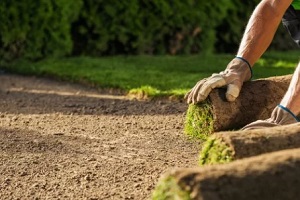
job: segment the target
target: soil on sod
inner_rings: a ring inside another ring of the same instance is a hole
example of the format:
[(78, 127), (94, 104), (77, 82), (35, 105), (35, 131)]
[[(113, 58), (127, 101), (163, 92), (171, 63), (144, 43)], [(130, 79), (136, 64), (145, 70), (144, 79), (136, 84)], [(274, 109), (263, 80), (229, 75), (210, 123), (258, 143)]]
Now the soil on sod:
[(183, 123), (187, 105), (183, 102), (157, 101), (129, 101), (123, 96), (116, 95), (107, 91), (97, 90), (73, 84), (32, 77), (27, 77), (5, 74), (0, 74), (0, 97), (0, 173), (0, 199), (139, 199), (149, 199), (151, 193), (161, 174), (171, 168), (197, 166), (197, 160), (199, 148), (199, 142), (188, 140), (183, 133)]

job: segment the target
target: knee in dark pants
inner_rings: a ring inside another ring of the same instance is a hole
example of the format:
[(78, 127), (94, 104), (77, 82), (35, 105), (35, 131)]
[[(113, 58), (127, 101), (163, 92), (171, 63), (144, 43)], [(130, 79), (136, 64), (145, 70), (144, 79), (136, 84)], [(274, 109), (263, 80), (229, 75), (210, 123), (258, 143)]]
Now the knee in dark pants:
[(282, 22), (284, 26), (287, 30), (291, 37), (300, 48), (300, 10), (296, 10), (291, 6), (290, 6), (285, 13), (283, 17)]

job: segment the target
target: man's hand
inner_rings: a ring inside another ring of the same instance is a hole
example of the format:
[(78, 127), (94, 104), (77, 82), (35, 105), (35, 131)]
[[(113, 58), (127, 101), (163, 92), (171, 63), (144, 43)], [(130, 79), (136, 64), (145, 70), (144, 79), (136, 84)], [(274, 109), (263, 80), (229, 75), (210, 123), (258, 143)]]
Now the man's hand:
[(234, 58), (227, 66), (226, 70), (221, 72), (218, 74), (214, 74), (210, 77), (199, 81), (185, 96), (188, 104), (192, 103), (195, 104), (202, 101), (206, 99), (209, 94), (212, 90), (212, 89), (227, 86), (226, 97), (228, 101), (234, 101), (238, 97), (243, 84), (247, 80), (251, 79), (252, 75), (251, 67), (247, 61), (241, 58)]
[(267, 128), (273, 127), (281, 125), (286, 125), (294, 123), (299, 122), (299, 120), (290, 110), (285, 107), (281, 105), (278, 105), (273, 111), (270, 118), (265, 120), (259, 120), (251, 123), (242, 128), (242, 130), (258, 129)]

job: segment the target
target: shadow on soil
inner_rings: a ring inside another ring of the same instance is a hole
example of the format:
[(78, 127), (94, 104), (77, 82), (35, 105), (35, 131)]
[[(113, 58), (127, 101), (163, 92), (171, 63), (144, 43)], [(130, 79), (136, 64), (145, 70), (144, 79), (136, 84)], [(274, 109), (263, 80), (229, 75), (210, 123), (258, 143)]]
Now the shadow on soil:
[(37, 132), (23, 129), (6, 129), (0, 128), (0, 151), (8, 153), (35, 153), (35, 154), (39, 153), (62, 154), (87, 153), (86, 150), (81, 149), (80, 147), (86, 144), (91, 143), (91, 140), (79, 137), (75, 137), (60, 135), (43, 135)]
[(162, 115), (177, 114), (184, 113), (187, 108), (187, 104), (180, 102), (173, 102), (166, 100), (139, 101), (135, 100), (119, 99), (111, 99), (70, 95), (44, 94), (29, 93), (22, 91), (10, 91), (0, 90), (0, 112), (14, 114), (40, 114), (57, 113), (87, 115)]

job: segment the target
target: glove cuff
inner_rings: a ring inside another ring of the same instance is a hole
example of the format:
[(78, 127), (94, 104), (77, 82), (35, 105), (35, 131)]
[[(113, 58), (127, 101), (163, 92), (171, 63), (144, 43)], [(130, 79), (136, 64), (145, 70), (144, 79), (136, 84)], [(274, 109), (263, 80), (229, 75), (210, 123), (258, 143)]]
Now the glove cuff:
[(277, 106), (282, 109), (289, 113), (297, 122), (300, 122), (300, 121), (296, 115), (291, 111), (287, 108), (279, 104)]
[(248, 62), (247, 60), (246, 62), (240, 57), (235, 57), (235, 58), (231, 60), (231, 61), (227, 66), (225, 70), (226, 71), (221, 72), (221, 74), (225, 79), (227, 83), (230, 83), (237, 80), (238, 81), (239, 81), (242, 83), (247, 81), (251, 79), (252, 75), (252, 72), (251, 67)]
[(253, 73), (252, 68), (250, 64), (245, 58), (238, 56), (234, 57), (238, 59), (239, 59), (246, 63), (249, 68), (251, 75), (249, 80), (251, 80), (253, 76)]

